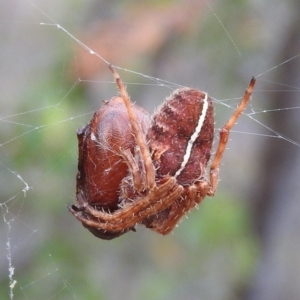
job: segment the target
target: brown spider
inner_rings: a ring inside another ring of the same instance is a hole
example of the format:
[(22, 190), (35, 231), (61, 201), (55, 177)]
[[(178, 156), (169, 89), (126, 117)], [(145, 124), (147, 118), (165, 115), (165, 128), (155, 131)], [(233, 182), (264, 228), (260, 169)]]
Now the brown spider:
[(255, 78), (252, 78), (241, 102), (227, 123), (220, 131), (220, 139), (216, 153), (210, 167), (209, 180), (205, 179), (205, 171), (211, 155), (214, 132), (214, 117), (212, 101), (208, 94), (198, 90), (187, 88), (182, 88), (175, 91), (169, 96), (151, 120), (147, 112), (136, 105), (132, 104), (121, 79), (114, 68), (109, 66), (122, 97), (114, 97), (95, 113), (89, 124), (77, 132), (79, 143), (79, 158), (77, 179), (76, 204), (67, 206), (71, 213), (87, 228), (96, 236), (102, 239), (112, 239), (121, 235), (130, 230), (135, 231), (136, 224), (142, 224), (163, 235), (170, 233), (180, 219), (191, 209), (199, 204), (207, 196), (214, 196), (217, 187), (220, 162), (228, 140), (229, 132), (248, 103), (255, 85)]

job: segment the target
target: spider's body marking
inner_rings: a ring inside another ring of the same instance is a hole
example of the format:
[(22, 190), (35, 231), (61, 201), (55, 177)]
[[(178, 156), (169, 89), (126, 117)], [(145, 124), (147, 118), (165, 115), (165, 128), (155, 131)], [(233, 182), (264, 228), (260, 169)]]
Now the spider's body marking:
[(97, 140), (96, 137), (93, 132), (92, 132), (90, 136), (91, 138), (91, 140), (96, 141)]
[(191, 155), (192, 148), (201, 131), (205, 118), (207, 114), (208, 104), (208, 95), (206, 92), (203, 101), (203, 105), (201, 114), (200, 114), (198, 122), (196, 127), (187, 144), (187, 146), (185, 154), (183, 158), (183, 160), (180, 167), (177, 171), (174, 176), (175, 178), (181, 174), (182, 170), (184, 170), (185, 167), (188, 162)]

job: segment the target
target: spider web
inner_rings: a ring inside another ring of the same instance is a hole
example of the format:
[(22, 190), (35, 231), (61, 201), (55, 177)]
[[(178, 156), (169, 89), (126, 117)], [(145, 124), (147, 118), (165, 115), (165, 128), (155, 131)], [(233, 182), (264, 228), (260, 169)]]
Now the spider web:
[[(162, 29), (138, 27), (142, 23), (138, 16), (146, 7), (135, 6), (130, 2), (108, 4), (103, 1), (98, 4), (70, 3), (35, 1), (5, 1), (0, 17), (2, 41), (1, 60), (3, 64), (0, 81), (1, 87), (1, 131), (0, 150), (1, 202), (0, 253), (1, 299), (86, 299), (91, 298), (108, 299), (151, 299), (193, 297), (201, 292), (205, 299), (223, 299), (224, 294), (232, 296), (226, 289), (228, 281), (209, 281), (209, 275), (214, 276), (212, 269), (222, 263), (225, 275), (232, 266), (225, 264), (221, 253), (213, 258), (206, 254), (214, 263), (201, 261), (202, 269), (191, 269), (185, 280), (189, 295), (184, 290), (171, 288), (171, 280), (164, 270), (171, 270), (181, 281), (180, 273), (198, 256), (198, 252), (186, 248), (198, 248), (203, 253), (208, 250), (198, 247), (203, 241), (194, 232), (189, 239), (175, 236), (163, 238), (142, 229), (134, 235), (107, 243), (98, 240), (83, 230), (66, 209), (67, 203), (74, 201), (77, 154), (76, 130), (86, 124), (103, 100), (115, 95), (117, 90), (107, 65), (113, 62), (124, 81), (133, 100), (151, 112), (177, 87), (190, 86), (205, 90), (213, 97), (216, 113), (216, 141), (218, 137), (218, 131), (230, 116), (243, 95), (252, 75), (258, 79), (251, 102), (232, 131), (230, 144), (221, 166), (221, 182), (218, 192), (239, 197), (245, 192), (248, 183), (255, 175), (255, 166), (249, 164), (263, 150), (262, 146), (270, 139), (280, 140), (282, 149), (291, 144), (299, 154), (300, 136), (287, 134), (268, 120), (276, 115), (280, 121), (282, 114), (289, 113), (296, 132), (300, 126), (296, 116), (300, 107), (299, 101), (289, 101), (293, 94), (299, 95), (299, 72), (294, 84), (274, 80), (276, 74), (289, 65), (299, 65), (300, 55), (297, 49), (287, 57), (275, 58), (280, 45), (276, 38), (285, 36), (289, 17), (274, 20), (271, 14), (290, 15), (288, 3), (278, 6), (258, 1), (254, 4), (243, 3), (236, 9), (231, 2), (206, 1), (192, 2), (189, 5), (198, 5), (190, 20), (168, 20), (163, 7), (184, 13), (184, 5), (179, 1), (165, 1), (163, 5), (155, 4), (155, 11), (165, 18)], [(117, 35), (122, 29), (122, 21), (132, 24), (132, 15), (138, 29), (132, 33), (133, 39), (128, 35)], [(287, 96), (274, 106), (271, 97), (283, 92)], [(101, 23), (100, 34), (88, 35), (96, 28), (98, 18), (108, 21)], [(216, 291), (207, 291), (212, 283), (223, 282)], [(204, 279), (198, 280), (196, 289), (194, 278), (199, 272)], [(235, 190), (230, 190), (238, 178), (239, 182)], [(143, 29), (148, 43), (139, 34)], [(161, 35), (163, 29), (173, 33)], [(271, 37), (267, 35), (273, 31), (279, 33)], [(244, 12), (236, 19), (236, 11)], [(188, 230), (187, 221), (181, 231)], [(162, 272), (160, 279), (152, 279)], [(263, 18), (261, 12), (268, 10)], [(183, 263), (175, 264), (180, 258)]]

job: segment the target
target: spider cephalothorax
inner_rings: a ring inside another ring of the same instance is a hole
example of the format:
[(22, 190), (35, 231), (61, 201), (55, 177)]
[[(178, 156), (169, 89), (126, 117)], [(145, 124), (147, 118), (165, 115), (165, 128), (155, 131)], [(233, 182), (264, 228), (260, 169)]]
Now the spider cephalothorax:
[(135, 230), (135, 224), (142, 224), (162, 234), (168, 234), (186, 213), (201, 202), (206, 195), (213, 196), (216, 190), (218, 179), (219, 165), (228, 140), (228, 134), (249, 100), (255, 84), (255, 78), (252, 79), (239, 106), (225, 126), (220, 130), (220, 139), (218, 147), (210, 168), (208, 181), (205, 176), (205, 170), (210, 159), (214, 133), (214, 117), (212, 101), (208, 94), (195, 89), (184, 88), (174, 91), (157, 111), (150, 122), (150, 116), (141, 108), (131, 103), (129, 97), (119, 76), (114, 69), (110, 67), (120, 91), (121, 97), (114, 97), (95, 113), (89, 124), (78, 132), (79, 148), (79, 159), (77, 181), (77, 198), (76, 205), (69, 205), (69, 209), (76, 218), (97, 237), (104, 239), (112, 239), (130, 230)]

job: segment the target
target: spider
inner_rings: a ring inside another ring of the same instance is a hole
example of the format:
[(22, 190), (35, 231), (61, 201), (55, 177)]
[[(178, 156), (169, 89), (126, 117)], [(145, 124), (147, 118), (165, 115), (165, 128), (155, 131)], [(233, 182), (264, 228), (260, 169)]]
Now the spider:
[(193, 208), (199, 205), (206, 196), (214, 196), (217, 187), (219, 176), (219, 165), (228, 141), (229, 132), (246, 106), (252, 94), (256, 79), (252, 78), (242, 100), (227, 123), (220, 131), (219, 143), (214, 157), (210, 165), (209, 180), (204, 176), (211, 154), (214, 135), (214, 115), (212, 101), (207, 93), (192, 88), (182, 88), (174, 91), (165, 101), (151, 119), (147, 112), (132, 103), (123, 83), (119, 75), (111, 64), (110, 68), (121, 96), (114, 97), (95, 113), (89, 124), (77, 132), (79, 143), (79, 157), (76, 196), (76, 204), (68, 206), (70, 212), (88, 229), (98, 238), (109, 240), (117, 237), (131, 230), (135, 232), (136, 224), (142, 224), (163, 235), (167, 234), (172, 231), (182, 217)]

